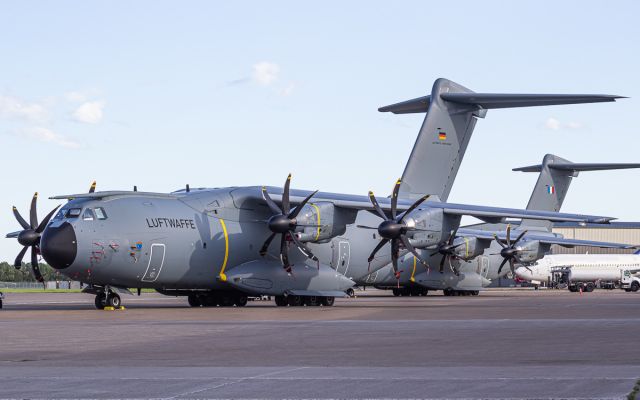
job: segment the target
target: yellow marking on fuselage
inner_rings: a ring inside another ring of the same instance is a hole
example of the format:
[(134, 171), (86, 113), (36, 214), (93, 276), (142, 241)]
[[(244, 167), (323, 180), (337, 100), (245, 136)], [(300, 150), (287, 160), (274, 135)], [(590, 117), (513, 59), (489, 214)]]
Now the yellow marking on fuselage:
[(469, 243), (468, 238), (465, 237), (464, 239), (465, 241), (465, 250), (466, 258), (470, 257), (469, 256)]
[(413, 260), (413, 268), (412, 273), (410, 279), (411, 282), (415, 282), (415, 278), (414, 277), (416, 269), (417, 261), (416, 257), (414, 255)]
[(318, 241), (320, 234), (320, 224), (321, 220), (320, 211), (318, 206), (312, 203), (309, 203), (311, 206), (315, 208), (317, 215), (317, 226), (318, 224), (317, 232), (316, 236), (314, 240)]
[(229, 239), (227, 229), (223, 219), (219, 219), (222, 228), (225, 241), (225, 253), (221, 269), (220, 270), (219, 277), (222, 282), (226, 281), (227, 279), (226, 275), (224, 273), (225, 269), (227, 265), (229, 253)]

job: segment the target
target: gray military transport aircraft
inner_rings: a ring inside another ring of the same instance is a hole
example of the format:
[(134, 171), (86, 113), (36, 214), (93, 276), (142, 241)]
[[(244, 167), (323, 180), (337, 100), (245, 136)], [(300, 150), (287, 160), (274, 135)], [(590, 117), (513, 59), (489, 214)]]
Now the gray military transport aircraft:
[[(525, 220), (521, 222), (513, 221), (509, 223), (491, 224), (486, 223), (462, 227), (450, 235), (448, 239), (430, 252), (430, 265), (438, 266), (439, 273), (433, 273), (431, 268), (422, 268), (412, 253), (403, 257), (399, 268), (402, 273), (399, 279), (395, 277), (391, 264), (360, 279), (353, 278), (357, 286), (373, 286), (380, 289), (392, 289), (395, 296), (426, 295), (428, 291), (443, 290), (445, 295), (477, 295), (480, 289), (489, 285), (492, 281), (512, 272), (515, 265), (531, 265), (543, 254), (550, 252), (551, 243), (566, 247), (575, 247), (574, 241), (552, 233), (552, 222), (541, 220)], [(541, 164), (513, 169), (514, 171), (531, 172), (540, 172), (527, 206), (526, 210), (560, 211), (572, 180), (582, 171), (598, 171), (640, 168), (639, 163), (574, 163), (552, 154), (546, 154)], [(632, 248), (636, 246), (591, 242), (591, 245), (608, 248)], [(523, 236), (511, 242), (511, 237), (517, 238), (524, 232)], [(498, 236), (500, 240), (496, 241), (494, 235)], [(510, 268), (504, 268), (508, 262)], [(550, 237), (553, 243), (547, 242)], [(484, 248), (484, 253), (478, 253)]]
[(248, 295), (274, 295), (277, 305), (332, 305), (335, 298), (355, 284), (345, 273), (357, 280), (391, 263), (395, 277), (400, 278), (399, 260), (409, 252), (421, 263), (428, 264), (425, 254), (441, 246), (459, 228), (461, 216), (473, 216), (486, 222), (499, 223), (508, 218), (557, 222), (609, 223), (610, 217), (447, 203), (447, 197), (478, 118), (484, 118), (487, 109), (616, 101), (619, 96), (602, 95), (490, 94), (475, 93), (447, 79), (437, 79), (430, 95), (380, 109), (397, 113), (428, 112), (401, 179), (396, 183), (390, 198), (377, 199), (372, 193), (363, 196), (290, 189), (291, 177), (287, 178), (283, 189), (263, 186), (204, 189), (184, 189), (170, 193), (127, 191), (96, 192), (94, 187), (87, 193), (51, 197), (69, 200), (58, 212), (54, 209), (38, 224), (35, 195), (32, 201), (28, 224), (14, 208), (14, 215), (24, 230), (6, 236), (15, 238), (24, 246), (14, 263), (19, 267), (29, 247), (35, 276), (42, 279), (37, 267), (38, 252), (54, 268), (71, 278), (89, 284), (97, 308), (121, 305), (119, 293), (130, 288), (153, 288), (166, 295), (187, 296), (191, 306), (246, 305)]

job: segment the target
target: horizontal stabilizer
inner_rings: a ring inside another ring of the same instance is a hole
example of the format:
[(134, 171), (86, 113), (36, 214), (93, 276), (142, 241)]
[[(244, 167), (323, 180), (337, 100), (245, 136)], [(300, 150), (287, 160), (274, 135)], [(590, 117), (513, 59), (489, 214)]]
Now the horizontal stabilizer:
[[(640, 163), (549, 163), (548, 168), (567, 171), (593, 171), (610, 170), (627, 169), (640, 168)], [(531, 172), (541, 172), (542, 168), (541, 164), (528, 166), (525, 167), (515, 168), (512, 171)]]
[[(440, 99), (450, 102), (460, 104), (465, 104), (483, 109), (491, 109), (525, 107), (589, 103), (607, 102), (611, 102), (617, 99), (626, 97), (613, 95), (585, 94), (514, 94), (480, 93), (467, 92), (465, 93), (444, 93), (440, 94)], [(424, 113), (428, 110), (431, 99), (431, 95), (421, 97), (378, 108), (379, 112), (391, 112), (395, 114), (420, 113)]]

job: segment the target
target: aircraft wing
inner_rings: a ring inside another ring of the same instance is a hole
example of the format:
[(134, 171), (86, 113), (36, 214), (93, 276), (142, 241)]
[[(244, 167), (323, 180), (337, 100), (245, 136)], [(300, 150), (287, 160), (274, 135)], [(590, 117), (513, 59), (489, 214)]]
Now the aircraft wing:
[[(594, 223), (599, 224), (607, 223), (615, 219), (611, 217), (541, 211), (516, 209), (485, 206), (469, 205), (431, 201), (426, 201), (421, 207), (441, 208), (447, 215), (472, 216), (486, 221), (499, 222), (507, 218), (523, 219), (521, 218), (544, 220), (558, 222)], [(322, 192), (318, 192), (310, 201), (314, 202), (325, 201), (330, 202), (339, 207), (349, 209), (374, 211), (374, 209), (368, 197), (364, 196)], [(310, 191), (292, 190), (290, 197), (291, 204), (296, 205), (302, 202), (305, 197), (311, 193)], [(267, 190), (274, 201), (281, 203), (282, 189), (268, 186)], [(399, 199), (397, 208), (400, 212), (405, 211), (412, 205), (415, 200), (405, 199)], [(389, 198), (378, 198), (379, 205), (385, 212), (390, 211), (391, 205)], [(261, 201), (262, 195), (255, 192), (254, 196), (258, 196)]]
[[(586, 240), (562, 238), (560, 237), (548, 235), (542, 235), (535, 233), (528, 233), (524, 236), (524, 240), (529, 241), (538, 241), (545, 244), (556, 244), (565, 247), (585, 246), (592, 247), (626, 249), (632, 249), (639, 248), (640, 246), (620, 243), (605, 242)], [(480, 230), (466, 229), (459, 229), (456, 236), (463, 236), (476, 237), (480, 239), (494, 239), (494, 234), (501, 240), (506, 240), (506, 234), (504, 231), (496, 232)]]

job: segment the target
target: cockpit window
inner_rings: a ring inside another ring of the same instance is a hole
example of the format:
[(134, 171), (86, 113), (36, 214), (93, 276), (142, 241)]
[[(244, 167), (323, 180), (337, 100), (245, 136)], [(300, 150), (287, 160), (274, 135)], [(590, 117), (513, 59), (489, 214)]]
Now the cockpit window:
[(59, 210), (55, 216), (54, 216), (53, 220), (60, 220), (64, 218), (65, 211), (63, 210)]
[(76, 218), (80, 216), (82, 208), (71, 208), (69, 209), (68, 209), (65, 215), (65, 218)]
[(96, 207), (95, 209), (94, 207), (95, 216), (96, 216), (98, 220), (103, 220), (107, 219), (107, 216), (104, 209), (101, 207)]
[(88, 221), (93, 221), (94, 219), (94, 214), (91, 208), (86, 208), (83, 214), (83, 220)]

